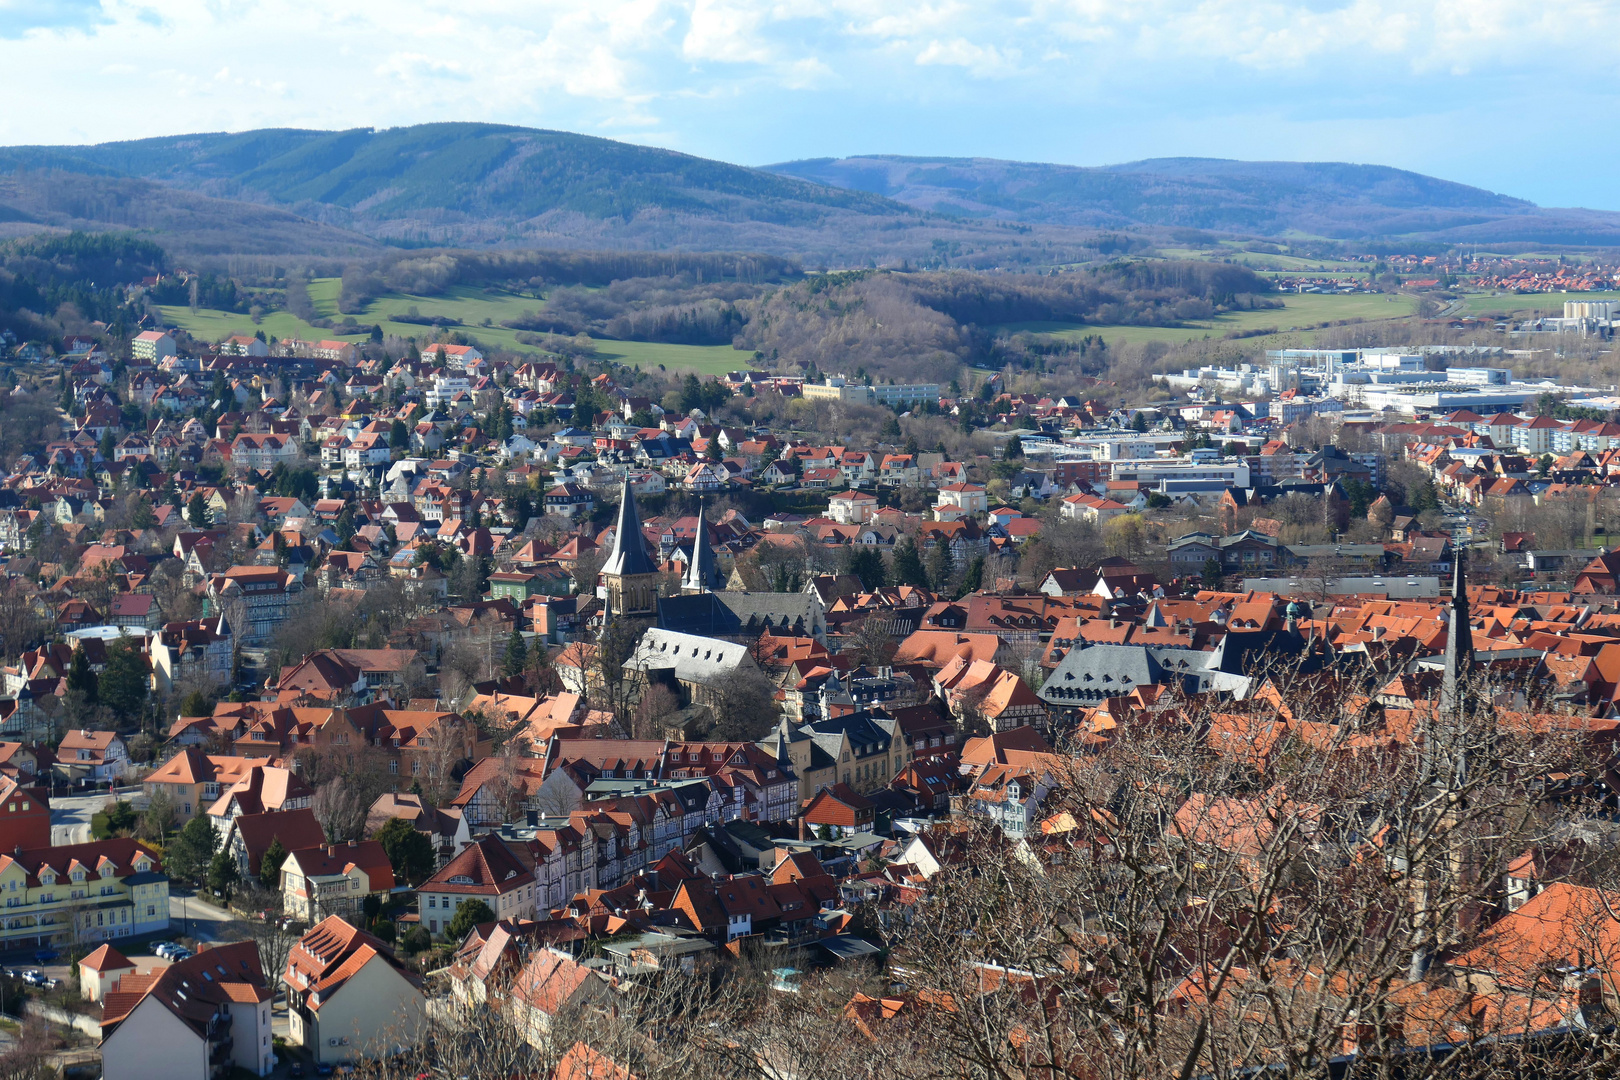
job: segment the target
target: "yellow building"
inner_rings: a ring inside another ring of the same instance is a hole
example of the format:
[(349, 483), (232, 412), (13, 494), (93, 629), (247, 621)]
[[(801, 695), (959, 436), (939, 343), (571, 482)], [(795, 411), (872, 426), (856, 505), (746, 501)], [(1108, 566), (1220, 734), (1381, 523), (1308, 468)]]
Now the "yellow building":
[(90, 843), (24, 850), (0, 856), (0, 950), (72, 945), (163, 931), (169, 927), (169, 884), (155, 853), (131, 838), (118, 838)]

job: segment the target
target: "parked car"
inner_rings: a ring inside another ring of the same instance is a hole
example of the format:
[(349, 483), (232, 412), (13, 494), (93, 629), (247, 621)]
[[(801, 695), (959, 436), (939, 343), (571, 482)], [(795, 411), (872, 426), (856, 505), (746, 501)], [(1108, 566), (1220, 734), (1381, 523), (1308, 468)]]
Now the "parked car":
[(328, 1077), (332, 1076), (334, 1072), (334, 1068), (332, 1064), (325, 1062), (320, 1062), (315, 1065), (316, 1075), (320, 1077)]
[(60, 954), (56, 951), (48, 949), (41, 949), (34, 954), (34, 958), (37, 963), (44, 965), (52, 962), (59, 958)]
[(293, 1061), (289, 1069), (289, 1076), (294, 1080), (301, 1080), (305, 1075), (305, 1070), (301, 1061)]
[(41, 971), (31, 969), (25, 972), (22, 977), (23, 981), (29, 985), (38, 987), (43, 986), (46, 981), (46, 978)]

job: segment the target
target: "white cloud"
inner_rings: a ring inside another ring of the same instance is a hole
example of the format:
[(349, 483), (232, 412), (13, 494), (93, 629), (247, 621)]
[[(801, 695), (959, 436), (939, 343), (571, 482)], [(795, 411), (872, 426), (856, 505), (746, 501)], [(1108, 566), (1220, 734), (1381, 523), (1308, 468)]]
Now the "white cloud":
[[(66, 142), (272, 125), (339, 127), (453, 119), (497, 121), (637, 136), (741, 160), (755, 160), (759, 134), (808, 153), (826, 152), (852, 131), (886, 140), (896, 131), (961, 151), (970, 138), (990, 148), (1022, 123), (1034, 132), (1110, 113), (1125, 127), (1173, 136), (1167, 112), (1200, 123), (1250, 115), (1256, 102), (1282, 102), (1301, 113), (1355, 110), (1357, 90), (1373, 86), (1414, 115), (1438, 94), (1545, 117), (1548, 99), (1531, 106), (1514, 96), (1504, 75), (1547, 87), (1579, 84), (1594, 94), (1614, 92), (1609, 44), (1620, 32), (1620, 4), (1599, 0), (988, 0), (319, 0), (0, 0), (0, 69), (7, 73), (8, 107), (0, 110), (0, 142)], [(965, 105), (1009, 118), (986, 129), (967, 130), (959, 118)]]
[(1010, 74), (1018, 64), (1019, 57), (1016, 49), (1006, 54), (993, 45), (979, 45), (961, 38), (945, 41), (929, 41), (916, 56), (917, 65), (944, 65), (964, 68), (978, 75)]

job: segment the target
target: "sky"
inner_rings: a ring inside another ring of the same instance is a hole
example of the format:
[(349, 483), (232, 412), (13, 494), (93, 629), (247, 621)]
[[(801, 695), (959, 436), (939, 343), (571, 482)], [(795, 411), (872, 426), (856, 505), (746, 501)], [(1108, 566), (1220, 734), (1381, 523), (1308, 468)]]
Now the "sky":
[(275, 126), (342, 128), (470, 119), (560, 129), (661, 146), (746, 165), (871, 153), (988, 157), (1093, 165), (1167, 156), (1349, 161), (1399, 166), (1551, 205), (1620, 209), (1613, 179), (1620, 150), (1608, 129), (1620, 95), (1612, 42), (1620, 37), (1620, 2), (1608, 0), (1088, 0), (385, 0), (0, 0), (0, 144), (76, 143)]

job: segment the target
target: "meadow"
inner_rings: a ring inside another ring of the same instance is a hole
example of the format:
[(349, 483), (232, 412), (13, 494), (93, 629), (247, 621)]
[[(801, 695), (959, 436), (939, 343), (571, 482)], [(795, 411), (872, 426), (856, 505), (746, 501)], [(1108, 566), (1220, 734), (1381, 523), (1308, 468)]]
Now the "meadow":
[[(1277, 328), (1277, 334), (1309, 340), (1314, 327), (1347, 319), (1376, 320), (1408, 318), (1416, 312), (1417, 299), (1401, 294), (1292, 294), (1280, 296), (1284, 308), (1227, 313), (1208, 320), (1193, 321), (1179, 327), (1123, 326), (1031, 322), (1003, 324), (1000, 328), (1009, 332), (1031, 332), (1069, 340), (1097, 334), (1112, 345), (1139, 344), (1156, 341), (1175, 344), (1208, 338), (1219, 339), (1231, 332)], [(1274, 335), (1256, 335), (1251, 341), (1263, 343)]]
[[(365, 340), (372, 325), (380, 325), (384, 333), (425, 342), (436, 332), (434, 326), (398, 320), (415, 308), (417, 316), (426, 319), (437, 317), (458, 320), (460, 329), (486, 347), (537, 354), (541, 350), (517, 341), (517, 332), (499, 324), (540, 308), (544, 299), (529, 295), (462, 287), (438, 296), (391, 294), (377, 298), (355, 317), (368, 333), (341, 335), (330, 329), (315, 327), (283, 310), (267, 314), (256, 327), (247, 314), (170, 305), (160, 309), (166, 322), (184, 329), (198, 340), (215, 341), (232, 334), (250, 334), (259, 329), (277, 338)], [(698, 346), (597, 339), (598, 356), (619, 363), (647, 368), (658, 367), (670, 370), (692, 370), (702, 374), (720, 374), (749, 366), (751, 354), (723, 346)], [(310, 281), (308, 292), (318, 315), (338, 319), (337, 302), (341, 282), (339, 278), (320, 278)]]
[(1527, 314), (1534, 312), (1562, 316), (1564, 301), (1595, 300), (1620, 300), (1620, 291), (1595, 292), (1555, 293), (1501, 294), (1481, 293), (1469, 295), (1464, 299), (1464, 307), (1458, 312), (1452, 313), (1475, 315), (1490, 313)]

